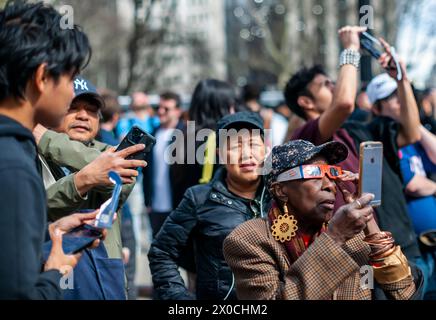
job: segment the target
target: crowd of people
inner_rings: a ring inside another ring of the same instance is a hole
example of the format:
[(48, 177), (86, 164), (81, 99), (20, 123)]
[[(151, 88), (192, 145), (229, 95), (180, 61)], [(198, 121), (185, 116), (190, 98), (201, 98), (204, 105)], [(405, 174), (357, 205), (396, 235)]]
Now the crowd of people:
[[(229, 83), (215, 79), (201, 80), (194, 89), (188, 110), (183, 109), (180, 95), (170, 90), (161, 93), (158, 106), (153, 109), (145, 92), (133, 92), (127, 113), (119, 106), (117, 92), (98, 88), (80, 75), (91, 58), (91, 47), (87, 36), (78, 25), (69, 30), (61, 28), (61, 16), (52, 6), (11, 0), (0, 13), (0, 196), (0, 299), (124, 300), (137, 298), (135, 283), (137, 257), (145, 238), (153, 239), (147, 255), (153, 283), (153, 299), (166, 300), (310, 299), (335, 300), (436, 299), (436, 93), (434, 89), (419, 91), (414, 88), (402, 61), (397, 65), (390, 45), (381, 39), (385, 51), (378, 61), (383, 72), (364, 85), (359, 82), (361, 51), (359, 35), (367, 28), (350, 26), (339, 29), (338, 36), (342, 46), (337, 80), (332, 80), (321, 65), (303, 67), (290, 77), (284, 90), (284, 108), (271, 109), (260, 105), (260, 89), (253, 83), (239, 90)], [(64, 254), (63, 235), (77, 227), (95, 222), (101, 206), (111, 197), (114, 186), (108, 175), (111, 170), (119, 174), (123, 184), (113, 228), (101, 230), (103, 237), (78, 253)], [(375, 207), (370, 204), (375, 195), (358, 193), (360, 144), (367, 141), (381, 141), (383, 145), (382, 205)], [(142, 161), (130, 157), (147, 148), (142, 143), (117, 151), (117, 147), (135, 126), (154, 136), (157, 142)], [(362, 284), (362, 268), (367, 268), (375, 285)], [(50, 254), (44, 255), (43, 244), (52, 241)], [(150, 226), (150, 234), (144, 234), (144, 223)], [(182, 277), (181, 268), (187, 271), (187, 279)]]

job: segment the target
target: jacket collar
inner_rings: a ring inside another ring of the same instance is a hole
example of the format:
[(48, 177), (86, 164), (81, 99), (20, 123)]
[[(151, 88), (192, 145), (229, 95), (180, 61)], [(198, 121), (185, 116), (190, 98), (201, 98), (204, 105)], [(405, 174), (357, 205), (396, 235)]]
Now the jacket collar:
[[(222, 167), (218, 168), (211, 182), (212, 188), (217, 191), (229, 198), (246, 200), (230, 192), (227, 187), (226, 181), (225, 181), (227, 173), (225, 167), (221, 166)], [(260, 195), (262, 191), (263, 187), (263, 180), (261, 180), (261, 184), (258, 189), (256, 197), (260, 199)]]
[(23, 140), (27, 140), (31, 142), (36, 146), (35, 140), (33, 135), (31, 131), (26, 128), (18, 122), (8, 117), (1, 115), (0, 116), (0, 137), (17, 137)]

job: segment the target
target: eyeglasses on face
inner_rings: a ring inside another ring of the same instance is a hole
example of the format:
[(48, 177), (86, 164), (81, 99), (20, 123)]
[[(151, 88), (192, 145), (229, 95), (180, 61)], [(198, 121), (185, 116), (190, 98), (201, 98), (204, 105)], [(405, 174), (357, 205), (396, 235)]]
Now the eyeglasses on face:
[(282, 182), (295, 180), (306, 179), (322, 179), (326, 175), (333, 180), (337, 180), (338, 176), (342, 175), (342, 168), (337, 166), (327, 165), (303, 165), (291, 169), (284, 172), (279, 175), (276, 182)]

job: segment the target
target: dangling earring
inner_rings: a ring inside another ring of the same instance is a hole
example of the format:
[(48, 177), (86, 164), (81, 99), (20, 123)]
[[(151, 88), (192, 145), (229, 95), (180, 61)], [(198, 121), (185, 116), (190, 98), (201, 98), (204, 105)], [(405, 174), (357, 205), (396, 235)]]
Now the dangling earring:
[(293, 215), (289, 215), (289, 211), (286, 202), (283, 207), (284, 215), (279, 215), (277, 219), (273, 223), (271, 227), (272, 233), (276, 240), (282, 243), (289, 241), (296, 235), (296, 231), (298, 230), (297, 221)]

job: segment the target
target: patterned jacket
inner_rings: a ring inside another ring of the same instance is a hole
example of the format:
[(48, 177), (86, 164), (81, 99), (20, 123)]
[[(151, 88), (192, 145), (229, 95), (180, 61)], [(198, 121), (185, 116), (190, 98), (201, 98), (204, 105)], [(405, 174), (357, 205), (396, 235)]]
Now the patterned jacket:
[[(332, 240), (327, 234), (323, 234), (316, 239), (297, 261), (291, 264), (284, 246), (274, 239), (269, 229), (269, 222), (260, 218), (245, 223), (236, 228), (224, 241), (224, 255), (235, 276), (237, 294), (239, 299), (269, 300), (274, 299), (290, 300), (294, 299), (309, 300), (367, 300), (374, 299), (374, 290), (361, 288), (361, 279), (365, 272), (361, 267), (368, 265), (369, 246), (363, 242), (363, 233), (341, 246)], [(373, 284), (382, 290), (388, 299), (410, 299), (414, 296), (416, 288), (412, 275), (405, 279), (388, 285)]]

